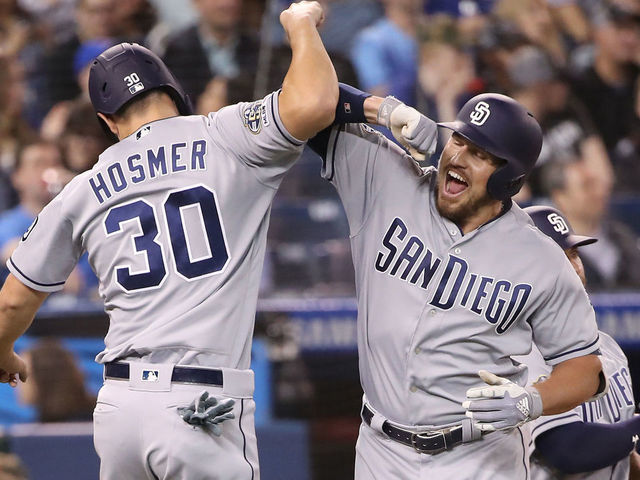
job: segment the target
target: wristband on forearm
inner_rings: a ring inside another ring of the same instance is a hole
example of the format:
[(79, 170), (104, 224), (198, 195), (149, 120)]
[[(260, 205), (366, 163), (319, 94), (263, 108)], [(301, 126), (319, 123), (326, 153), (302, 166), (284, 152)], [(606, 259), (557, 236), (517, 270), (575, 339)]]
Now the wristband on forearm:
[(387, 96), (382, 102), (378, 108), (377, 121), (378, 124), (391, 128), (391, 119), (390, 121), (391, 114), (396, 107), (403, 104), (401, 101), (392, 96)]
[(364, 111), (364, 101), (372, 95), (346, 84), (339, 82), (339, 98), (336, 110), (334, 124), (357, 123), (367, 123)]

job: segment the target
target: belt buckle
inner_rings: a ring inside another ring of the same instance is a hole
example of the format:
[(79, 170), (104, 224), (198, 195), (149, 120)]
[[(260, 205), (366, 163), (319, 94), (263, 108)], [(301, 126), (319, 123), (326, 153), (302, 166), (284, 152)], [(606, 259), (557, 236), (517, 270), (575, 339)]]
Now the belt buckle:
[[(438, 431), (429, 431), (418, 433), (412, 433), (410, 439), (412, 447), (419, 453), (437, 454), (447, 450), (446, 439), (444, 431), (440, 430)], [(428, 449), (420, 448), (417, 443), (418, 439), (424, 439), (429, 440), (442, 436), (442, 442), (443, 446), (439, 448), (432, 449)]]

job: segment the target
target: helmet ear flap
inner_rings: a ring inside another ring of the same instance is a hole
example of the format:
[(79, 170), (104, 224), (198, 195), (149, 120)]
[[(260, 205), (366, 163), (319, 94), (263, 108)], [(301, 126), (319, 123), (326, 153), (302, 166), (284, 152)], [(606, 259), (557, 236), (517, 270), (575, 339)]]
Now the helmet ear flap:
[(505, 164), (497, 168), (495, 172), (490, 176), (487, 182), (487, 193), (493, 198), (499, 200), (505, 200), (518, 193), (524, 184), (526, 179), (526, 173), (518, 166), (513, 164), (513, 162), (505, 162)]

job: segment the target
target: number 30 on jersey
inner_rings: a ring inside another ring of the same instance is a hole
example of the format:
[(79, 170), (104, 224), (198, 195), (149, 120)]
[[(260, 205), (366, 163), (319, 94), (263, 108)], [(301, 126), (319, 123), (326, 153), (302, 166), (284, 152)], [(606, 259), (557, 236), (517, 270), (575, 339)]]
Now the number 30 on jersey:
[[(214, 192), (203, 186), (197, 186), (170, 193), (163, 204), (163, 211), (169, 234), (169, 239), (177, 273), (188, 281), (210, 274), (221, 271), (228, 261), (229, 254)], [(129, 203), (112, 208), (106, 215), (104, 225), (108, 238), (124, 235), (123, 224), (132, 221), (137, 222), (141, 233), (131, 236), (132, 244), (131, 258), (139, 258), (143, 254), (148, 268), (133, 274), (131, 265), (117, 265), (116, 270), (116, 281), (127, 291), (132, 291), (156, 287), (161, 284), (167, 274), (162, 245), (158, 240), (159, 235), (158, 218), (154, 206), (143, 199), (138, 199)], [(204, 229), (205, 247), (207, 254), (194, 259), (189, 245), (188, 232), (195, 232)], [(192, 216), (187, 220), (183, 213), (188, 207), (195, 207), (199, 213), (197, 217), (200, 221), (194, 221)]]

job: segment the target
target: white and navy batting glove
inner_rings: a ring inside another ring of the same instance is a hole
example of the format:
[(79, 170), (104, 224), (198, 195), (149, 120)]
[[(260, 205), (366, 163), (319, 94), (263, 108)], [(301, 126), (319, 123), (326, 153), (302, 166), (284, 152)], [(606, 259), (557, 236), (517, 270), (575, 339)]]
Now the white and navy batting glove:
[(488, 432), (515, 428), (542, 415), (543, 410), (542, 399), (537, 389), (533, 387), (522, 387), (505, 378), (496, 375), (485, 370), (480, 370), (478, 374), (488, 385), (468, 389), (466, 393), (467, 400), (462, 405), (466, 410), (466, 416), (472, 419), (476, 427), (482, 431)]
[(409, 150), (410, 154), (417, 160), (423, 160), (426, 158), (425, 153), (431, 155), (436, 149), (438, 135), (436, 122), (421, 114), (415, 109), (406, 105), (392, 96), (389, 96), (384, 99), (379, 108), (377, 117), (378, 123), (384, 125), (390, 129), (396, 140)]
[(222, 427), (220, 424), (226, 420), (236, 418), (232, 411), (235, 401), (229, 397), (219, 401), (216, 397), (212, 396), (205, 390), (199, 394), (197, 398), (188, 406), (178, 408), (178, 413), (186, 423), (196, 426), (209, 426), (214, 435), (219, 436), (222, 434)]

